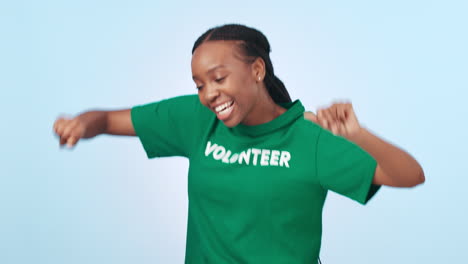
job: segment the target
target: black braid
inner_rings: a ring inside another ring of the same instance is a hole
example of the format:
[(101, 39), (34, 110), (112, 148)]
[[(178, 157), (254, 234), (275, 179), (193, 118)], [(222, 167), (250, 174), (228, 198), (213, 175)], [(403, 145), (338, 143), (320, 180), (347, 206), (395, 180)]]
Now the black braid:
[(205, 41), (216, 40), (238, 40), (240, 41), (238, 45), (243, 54), (247, 57), (246, 61), (251, 63), (258, 57), (262, 58), (265, 63), (266, 70), (265, 83), (268, 93), (276, 104), (291, 102), (290, 96), (283, 82), (275, 75), (272, 63), (269, 54), (271, 51), (270, 45), (265, 35), (261, 32), (259, 30), (238, 24), (225, 24), (225, 25), (214, 27), (208, 30), (197, 39), (192, 49), (192, 54), (194, 53), (195, 49)]

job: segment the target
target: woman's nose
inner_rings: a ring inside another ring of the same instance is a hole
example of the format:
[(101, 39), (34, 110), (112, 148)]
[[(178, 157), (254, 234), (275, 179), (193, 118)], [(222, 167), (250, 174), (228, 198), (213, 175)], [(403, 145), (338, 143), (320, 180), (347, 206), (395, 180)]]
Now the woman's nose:
[(220, 94), (220, 93), (216, 86), (211, 85), (207, 85), (205, 88), (205, 100), (208, 102), (212, 102), (216, 100), (216, 99)]

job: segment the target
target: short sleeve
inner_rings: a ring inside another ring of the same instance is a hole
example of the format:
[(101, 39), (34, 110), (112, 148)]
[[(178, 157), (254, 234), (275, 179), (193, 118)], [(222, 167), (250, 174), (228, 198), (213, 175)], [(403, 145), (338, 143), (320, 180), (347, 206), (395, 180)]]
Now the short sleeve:
[(197, 132), (204, 127), (200, 122), (200, 115), (204, 106), (200, 103), (197, 95), (185, 95), (147, 104), (134, 106), (131, 110), (131, 118), (136, 134), (139, 138), (148, 158), (174, 156), (180, 156), (189, 157), (190, 154), (196, 142)]
[(322, 129), (317, 139), (316, 156), (316, 160), (317, 176), (322, 186), (339, 194), (343, 195), (364, 205), (371, 199), (380, 188), (380, 185), (374, 185), (372, 182), (377, 164), (377, 162), (370, 154), (354, 143), (340, 136), (336, 135), (325, 129)]

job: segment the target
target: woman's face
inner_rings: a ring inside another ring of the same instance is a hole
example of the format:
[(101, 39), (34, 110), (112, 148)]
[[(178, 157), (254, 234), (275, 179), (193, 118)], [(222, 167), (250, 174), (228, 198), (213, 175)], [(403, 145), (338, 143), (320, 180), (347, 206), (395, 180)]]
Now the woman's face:
[(240, 123), (245, 123), (247, 117), (257, 103), (257, 99), (260, 92), (260, 86), (258, 83), (258, 78), (261, 73), (261, 67), (257, 67), (259, 63), (247, 64), (240, 59), (236, 49), (234, 41), (207, 41), (197, 47), (192, 56), (192, 60), (191, 64), (193, 79), (197, 87), (200, 102), (214, 112), (219, 120), (223, 121), (226, 126), (233, 127)]

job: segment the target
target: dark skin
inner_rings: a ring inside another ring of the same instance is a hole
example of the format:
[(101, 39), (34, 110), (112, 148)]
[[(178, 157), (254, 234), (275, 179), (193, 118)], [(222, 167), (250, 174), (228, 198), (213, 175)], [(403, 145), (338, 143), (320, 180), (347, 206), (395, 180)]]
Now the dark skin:
[[(233, 127), (241, 123), (250, 126), (262, 124), (273, 120), (287, 110), (274, 103), (269, 95), (263, 81), (265, 74), (265, 63), (261, 58), (257, 58), (251, 63), (246, 62), (235, 45), (236, 41), (209, 41), (202, 44), (194, 51), (191, 64), (194, 81), (199, 88), (198, 93), (201, 103), (217, 114), (227, 127)], [(373, 184), (397, 187), (413, 187), (425, 181), (424, 173), (420, 165), (413, 157), (403, 150), (383, 140), (359, 124), (351, 103), (336, 103), (325, 109), (319, 109), (316, 115), (310, 112), (305, 114), (305, 118), (316, 123), (337, 135), (342, 136), (355, 143), (372, 155), (378, 162), (373, 180)], [(54, 125), (54, 131), (60, 138), (60, 145), (66, 144), (71, 148), (82, 138), (91, 138), (100, 134), (127, 135), (132, 136), (136, 135), (131, 119), (131, 109), (124, 109), (115, 111), (89, 111), (71, 119), (67, 118), (58, 118)]]
[[(198, 89), (198, 93), (201, 103), (216, 113), (215, 107), (227, 102), (232, 102), (232, 110), (226, 118), (222, 120), (227, 127), (234, 127), (240, 123), (251, 126), (265, 123), (274, 119), (287, 110), (276, 104), (269, 95), (263, 80), (265, 76), (265, 64), (262, 58), (257, 58), (251, 63), (247, 63), (242, 60), (242, 55), (235, 46), (237, 41), (207, 41), (200, 45), (193, 53), (191, 65), (192, 69), (193, 79)], [(219, 114), (218, 117), (226, 117)]]
[[(200, 45), (195, 51), (192, 57), (192, 68), (193, 78), (198, 88), (198, 92), (201, 103), (216, 113), (216, 106), (228, 102), (234, 101), (232, 111), (227, 114), (217, 114), (227, 127), (233, 127), (241, 123), (247, 125), (257, 125), (271, 121), (286, 111), (271, 99), (262, 80), (265, 75), (265, 62), (260, 58), (256, 58), (252, 64), (243, 62), (242, 57), (235, 46), (236, 41), (209, 41)], [(368, 130), (361, 127), (350, 103), (336, 103), (325, 109), (319, 109), (316, 115), (312, 113), (305, 113), (305, 118), (316, 123), (337, 135), (342, 136), (355, 143), (372, 155), (378, 162), (373, 180), (373, 184), (397, 187), (412, 187), (425, 182), (423, 170), (417, 161), (408, 153), (376, 136)], [(219, 65), (225, 66), (209, 71)]]

